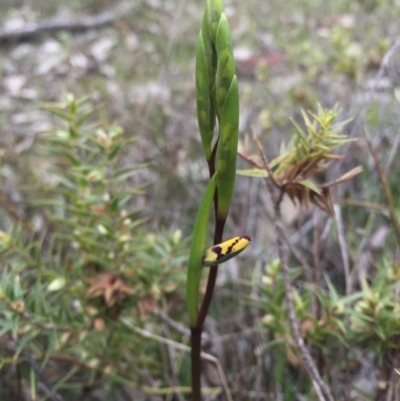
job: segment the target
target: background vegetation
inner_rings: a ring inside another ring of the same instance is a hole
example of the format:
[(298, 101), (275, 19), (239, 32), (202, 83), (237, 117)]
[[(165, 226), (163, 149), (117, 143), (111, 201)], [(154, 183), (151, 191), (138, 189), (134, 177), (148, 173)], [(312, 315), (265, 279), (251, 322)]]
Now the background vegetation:
[[(171, 1), (130, 3), (126, 15), (100, 28), (75, 32), (60, 30), (24, 39), (3, 39), (0, 34), (0, 277), (0, 400), (162, 400), (190, 400), (187, 318), (184, 291), (189, 236), (209, 172), (202, 155), (195, 110), (194, 60), (204, 1)], [(282, 142), (287, 143), (295, 131), (290, 117), (303, 127), (301, 109), (316, 111), (318, 102), (331, 109), (336, 103), (342, 111), (338, 121), (352, 119), (342, 130), (351, 138), (360, 138), (337, 151), (346, 157), (321, 174), (319, 182), (329, 182), (359, 164), (364, 173), (333, 190), (336, 220), (312, 206), (307, 212), (285, 201), (282, 212), (285, 222), (284, 239), (289, 248), (294, 301), (301, 331), (321, 374), (337, 400), (399, 400), (398, 377), (399, 304), (399, 185), (399, 103), (395, 95), (399, 80), (399, 2), (373, 0), (236, 2), (224, 1), (232, 33), (240, 93), (240, 137), (244, 147), (253, 126), (269, 160), (276, 158)], [(254, 240), (244, 254), (221, 267), (218, 287), (205, 325), (203, 383), (208, 399), (226, 399), (225, 377), (234, 400), (311, 400), (316, 399), (302, 360), (295, 349), (284, 300), (285, 293), (272, 219), (272, 203), (261, 179), (238, 176), (226, 236), (249, 234)], [(119, 1), (1, 1), (0, 10), (1, 33), (52, 18), (67, 21), (115, 11), (127, 5)], [(242, 159), (239, 168), (250, 168)]]

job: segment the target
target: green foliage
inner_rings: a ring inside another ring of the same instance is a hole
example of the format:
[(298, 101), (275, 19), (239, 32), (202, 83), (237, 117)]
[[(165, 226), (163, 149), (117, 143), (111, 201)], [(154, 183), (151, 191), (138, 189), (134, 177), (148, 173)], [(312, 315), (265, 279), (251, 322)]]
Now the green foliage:
[(343, 74), (352, 79), (359, 79), (362, 71), (363, 71), (365, 62), (365, 55), (360, 44), (352, 40), (351, 35), (351, 31), (342, 27), (334, 27), (330, 33), (330, 39), (333, 49), (332, 60), (334, 68), (338, 73)]
[(92, 128), (82, 130), (82, 125), (89, 116), (92, 111), (86, 107), (82, 100), (76, 101), (70, 97), (64, 104), (44, 105), (46, 109), (63, 119), (66, 123), (65, 129), (59, 129), (44, 136), (49, 158), (57, 157), (56, 167), (52, 171), (57, 187), (48, 189), (62, 195), (61, 199), (48, 202), (51, 211), (65, 210), (64, 214), (52, 213), (51, 218), (72, 229), (73, 236), (72, 247), (81, 250), (81, 259), (75, 265), (75, 269), (91, 263), (98, 264), (100, 269), (111, 265), (119, 265), (137, 251), (137, 245), (131, 235), (144, 220), (138, 217), (139, 210), (126, 211), (126, 206), (132, 197), (143, 193), (142, 187), (122, 185), (140, 172), (141, 166), (133, 164), (124, 166), (117, 163), (117, 156), (121, 156), (121, 150), (135, 140), (124, 138), (120, 127), (111, 127), (108, 131)]
[[(332, 356), (332, 350), (342, 347), (350, 351), (359, 347), (366, 351), (371, 350), (375, 352), (378, 359), (382, 360), (389, 350), (397, 349), (400, 329), (398, 317), (399, 313), (396, 295), (399, 289), (398, 272), (398, 266), (384, 257), (381, 263), (377, 268), (377, 274), (364, 279), (362, 289), (346, 296), (341, 295), (328, 277), (324, 278), (327, 284), (325, 289), (308, 284), (302, 287), (297, 287), (293, 294), (297, 317), (301, 323), (301, 333), (306, 342), (321, 350), (323, 355), (331, 355), (328, 368), (333, 369), (340, 367), (340, 355)], [(279, 260), (276, 260), (267, 265), (260, 284), (261, 296), (255, 303), (264, 313), (259, 323), (273, 335), (274, 340), (268, 343), (268, 347), (276, 350), (289, 366), (299, 364), (299, 358), (294, 348), (284, 296), (285, 290)], [(291, 281), (296, 282), (302, 275), (302, 271), (298, 269), (291, 269)], [(316, 299), (320, 309), (318, 319), (314, 311)], [(278, 369), (279, 361), (274, 362)]]
[[(211, 159), (211, 146), (214, 132), (215, 120), (215, 113), (212, 104), (211, 92), (212, 88), (212, 80), (213, 78), (210, 72), (212, 65), (208, 60), (210, 56), (207, 57), (207, 53), (211, 53), (211, 49), (206, 49), (202, 31), (201, 30), (198, 40), (196, 62), (196, 91), (197, 113), (198, 123), (203, 147), (207, 161)], [(210, 40), (205, 41), (210, 45)]]
[(359, 294), (360, 299), (354, 304), (354, 308), (347, 310), (350, 317), (350, 323), (349, 336), (354, 344), (362, 345), (377, 352), (378, 357), (382, 358), (387, 350), (397, 348), (398, 340), (400, 331), (399, 310), (397, 302), (397, 293), (399, 289), (399, 277), (398, 266), (384, 257), (381, 265), (377, 266), (378, 270), (376, 276), (369, 280), (365, 277), (363, 282), (363, 287)]
[(257, 165), (255, 169), (238, 171), (239, 174), (254, 177), (266, 177), (271, 173), (276, 185), (280, 186), (293, 202), (297, 202), (308, 207), (309, 203), (313, 203), (331, 216), (335, 215), (329, 187), (345, 181), (362, 172), (362, 168), (358, 167), (344, 174), (333, 183), (319, 186), (310, 180), (317, 174), (326, 170), (330, 161), (341, 157), (332, 153), (336, 148), (354, 140), (340, 133), (347, 121), (334, 123), (339, 113), (337, 107), (330, 109), (324, 109), (318, 104), (318, 114), (309, 113), (312, 119), (303, 111), (302, 112), (306, 132), (292, 119), (295, 131), (288, 145), (281, 143), (280, 155), (275, 158), (268, 164), (264, 157), (263, 163), (257, 162), (257, 157), (249, 155), (249, 149), (245, 150), (244, 158), (254, 165)]
[[(121, 381), (134, 388), (142, 387), (139, 365), (161, 377), (162, 366), (159, 361), (159, 349), (121, 322), (124, 317), (139, 327), (149, 321), (155, 321), (154, 316), (159, 308), (166, 304), (171, 296), (180, 297), (187, 259), (186, 241), (182, 240), (180, 231), (171, 234), (149, 232), (144, 226), (145, 219), (141, 210), (135, 207), (135, 201), (143, 194), (144, 186), (134, 181), (142, 166), (128, 161), (127, 153), (135, 139), (126, 137), (121, 128), (114, 126), (104, 130), (96, 127), (91, 116), (93, 111), (87, 101), (68, 95), (62, 103), (43, 106), (60, 120), (57, 128), (39, 138), (37, 149), (41, 156), (51, 161), (51, 170), (38, 178), (36, 191), (42, 196), (39, 200), (30, 200), (38, 214), (45, 216), (46, 224), (37, 232), (29, 226), (14, 224), (0, 232), (0, 255), (1, 259), (0, 282), (0, 335), (16, 343), (13, 358), (1, 357), (0, 363), (3, 367), (15, 362), (26, 367), (21, 351), (39, 361), (45, 371), (60, 378), (56, 381), (58, 390), (67, 395), (79, 394), (79, 387), (74, 384), (77, 378), (101, 378), (112, 388)], [(64, 374), (53, 361), (65, 361)], [(34, 369), (28, 363), (28, 372)]]
[[(349, 121), (334, 122), (339, 114), (339, 110), (337, 106), (331, 109), (325, 109), (318, 104), (316, 114), (309, 112), (308, 114), (302, 111), (305, 130), (292, 118), (292, 122), (295, 129), (291, 139), (288, 144), (281, 143), (280, 154), (270, 162), (269, 166), (273, 172), (276, 179), (290, 177), (295, 178), (300, 171), (303, 178), (313, 175), (318, 168), (318, 164), (324, 159), (334, 159), (339, 157), (332, 154), (335, 149), (346, 144), (354, 140), (341, 133), (344, 127)], [(266, 171), (257, 168), (249, 171), (239, 170), (238, 173), (242, 175), (265, 177), (267, 176)], [(308, 167), (304, 172), (304, 166)]]
[(186, 292), (186, 300), (188, 308), (190, 326), (195, 327), (198, 317), (198, 307), (199, 287), (203, 262), (202, 264), (203, 255), (207, 245), (208, 223), (213, 202), (216, 185), (216, 174), (210, 180), (206, 189), (198, 211), (193, 230), (192, 240), (188, 265)]
[(281, 154), (271, 161), (270, 167), (274, 169), (274, 175), (279, 178), (283, 172), (286, 172), (300, 163), (309, 164), (322, 157), (327, 158), (334, 156), (330, 153), (337, 148), (355, 139), (348, 139), (346, 135), (340, 134), (343, 128), (348, 122), (348, 120), (342, 122), (334, 123), (339, 113), (338, 107), (331, 109), (324, 109), (318, 104), (317, 114), (309, 113), (312, 118), (312, 121), (304, 111), (302, 113), (306, 130), (306, 132), (292, 119), (295, 130), (292, 139), (287, 146), (281, 145)]

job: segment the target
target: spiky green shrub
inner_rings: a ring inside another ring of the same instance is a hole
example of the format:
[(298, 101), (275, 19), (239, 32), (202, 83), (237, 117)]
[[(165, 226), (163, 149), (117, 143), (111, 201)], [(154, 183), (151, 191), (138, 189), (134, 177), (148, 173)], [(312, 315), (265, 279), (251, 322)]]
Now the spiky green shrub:
[[(47, 391), (59, 392), (69, 399), (78, 399), (83, 394), (100, 386), (113, 394), (120, 383), (147, 391), (143, 376), (144, 369), (157, 377), (163, 377), (163, 368), (156, 343), (148, 341), (134, 329), (157, 319), (157, 310), (168, 306), (169, 299), (180, 297), (185, 274), (183, 266), (187, 261), (186, 241), (182, 240), (180, 232), (162, 233), (150, 233), (145, 226), (145, 213), (135, 206), (144, 189), (144, 185), (134, 179), (144, 166), (133, 163), (128, 153), (136, 138), (127, 138), (120, 127), (114, 126), (104, 129), (96, 125), (89, 102), (69, 95), (60, 104), (45, 104), (45, 109), (57, 116), (56, 128), (40, 136), (35, 147), (36, 154), (47, 161), (46, 168), (36, 171), (36, 181), (22, 191), (32, 210), (32, 218), (23, 225), (16, 222), (3, 220), (0, 235), (0, 336), (2, 340), (0, 365), (5, 369), (14, 365), (29, 384), (32, 397)], [(51, 384), (44, 380), (45, 376), (52, 377)]]

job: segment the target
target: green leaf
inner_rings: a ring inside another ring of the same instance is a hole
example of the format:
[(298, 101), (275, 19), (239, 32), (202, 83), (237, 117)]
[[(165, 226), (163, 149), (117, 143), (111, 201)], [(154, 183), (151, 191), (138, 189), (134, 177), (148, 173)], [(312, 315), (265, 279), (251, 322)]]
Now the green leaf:
[(338, 294), (330, 279), (328, 275), (324, 275), (325, 280), (329, 289), (330, 295), (330, 297), (335, 304), (337, 303), (339, 299)]
[(84, 112), (78, 116), (76, 120), (75, 121), (75, 125), (78, 127), (80, 127), (87, 119), (93, 112), (93, 110), (89, 110), (89, 111)]
[(129, 178), (133, 177), (135, 175), (140, 173), (140, 170), (139, 170), (134, 167), (131, 170), (124, 173), (119, 174), (115, 174), (111, 181), (116, 183), (117, 182), (121, 182), (125, 181)]
[[(212, 38), (211, 39), (209, 16), (207, 5), (203, 16), (201, 32), (204, 51), (205, 56), (207, 61), (209, 74), (211, 80), (210, 83), (210, 90), (212, 90), (214, 84), (216, 69), (216, 54)], [(219, 15), (218, 20), (219, 22)]]
[(4, 319), (2, 320), (0, 320), (0, 336), (3, 337), (3, 335), (7, 333), (12, 330), (12, 322)]
[(190, 326), (195, 327), (197, 322), (198, 310), (198, 297), (199, 285), (201, 276), (203, 253), (206, 247), (207, 231), (208, 223), (211, 209), (213, 202), (216, 186), (216, 173), (215, 175), (210, 179), (199, 207), (194, 226), (188, 264), (188, 269), (186, 291), (186, 295), (189, 318)]
[(207, 52), (204, 44), (202, 31), (200, 33), (197, 46), (196, 65), (196, 93), (197, 113), (198, 123), (200, 131), (202, 143), (205, 154), (207, 160), (209, 160), (211, 156), (211, 144), (214, 132), (215, 122), (215, 113), (212, 105), (211, 96), (211, 87), (209, 62), (207, 58)]
[(226, 96), (231, 87), (235, 74), (235, 64), (233, 54), (229, 24), (224, 13), (222, 12), (218, 27), (216, 39), (216, 47), (218, 63), (216, 78), (216, 92), (219, 111), (223, 108)]
[(312, 182), (308, 180), (301, 180), (303, 181), (299, 181), (299, 184), (305, 187), (318, 194), (319, 195), (321, 194), (321, 190)]
[(111, 150), (108, 155), (108, 160), (111, 161), (117, 156), (119, 150), (121, 145), (119, 142), (118, 144), (114, 145), (111, 149)]
[(254, 169), (246, 169), (238, 170), (237, 169), (236, 174), (243, 176), (260, 178), (264, 178), (268, 176), (268, 173), (264, 170), (256, 168), (252, 168)]
[[(39, 332), (36, 330), (29, 330), (18, 342), (18, 346), (15, 352), (14, 356), (14, 360), (17, 360), (20, 354), (28, 345), (28, 343), (38, 336)], [(19, 337), (14, 337), (17, 338)]]
[(227, 216), (229, 209), (234, 188), (235, 183), (238, 140), (239, 110), (239, 100), (237, 80), (236, 76), (234, 76), (232, 83), (226, 96), (224, 104), (220, 111), (220, 137), (218, 143), (216, 158), (217, 183), (218, 191), (218, 218), (223, 219)]
[(207, 20), (209, 27), (210, 36), (213, 43), (217, 42), (216, 41), (217, 31), (221, 15), (223, 13), (224, 9), (222, 0), (207, 0), (206, 15), (208, 16)]
[(44, 109), (55, 115), (59, 117), (65, 121), (71, 121), (71, 115), (60, 110), (61, 109), (57, 106), (59, 105), (54, 105), (50, 103), (51, 104), (45, 104), (42, 106), (43, 108)]

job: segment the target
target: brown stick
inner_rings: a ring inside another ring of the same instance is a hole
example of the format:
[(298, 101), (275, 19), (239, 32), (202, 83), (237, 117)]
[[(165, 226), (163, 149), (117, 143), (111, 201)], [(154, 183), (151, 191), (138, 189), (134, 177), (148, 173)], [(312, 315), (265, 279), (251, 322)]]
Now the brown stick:
[(375, 168), (378, 174), (380, 181), (385, 193), (391, 221), (394, 227), (395, 231), (399, 244), (400, 244), (400, 223), (397, 217), (394, 205), (391, 191), (385, 175), (380, 165), (376, 152), (373, 147), (368, 135), (368, 130), (365, 126), (366, 141), (369, 149), (374, 161)]
[(97, 15), (85, 17), (75, 21), (67, 21), (61, 20), (59, 16), (49, 20), (27, 23), (22, 28), (11, 30), (0, 30), (0, 44), (4, 44), (13, 42), (30, 41), (39, 36), (45, 33), (53, 33), (61, 31), (78, 32), (93, 29), (98, 29), (109, 25), (115, 21), (128, 15), (138, 9), (138, 4), (126, 4), (114, 11), (105, 11)]

